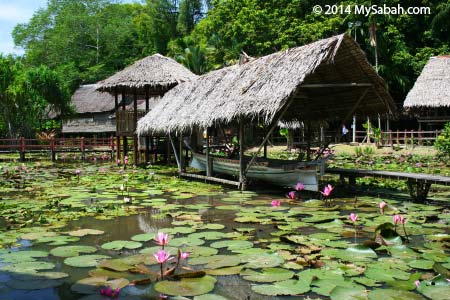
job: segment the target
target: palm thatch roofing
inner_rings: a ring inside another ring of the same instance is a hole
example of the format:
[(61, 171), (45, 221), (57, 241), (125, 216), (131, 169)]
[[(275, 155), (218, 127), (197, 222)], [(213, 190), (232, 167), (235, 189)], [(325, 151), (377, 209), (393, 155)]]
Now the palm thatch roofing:
[(98, 85), (94, 84), (90, 84), (88, 85), (81, 85), (74, 93), (71, 98), (72, 103), (75, 109), (75, 112), (79, 114), (90, 113), (107, 112), (114, 111), (115, 107), (115, 101), (114, 96), (106, 92), (101, 92), (97, 91)]
[(404, 108), (410, 109), (419, 108), (425, 108), (450, 107), (450, 56), (439, 56), (437, 57), (432, 57), (427, 63), (415, 83), (413, 88), (409, 92), (404, 103)]
[(138, 123), (137, 133), (141, 135), (153, 132), (166, 132), (183, 131), (194, 126), (207, 127), (219, 122), (228, 123), (239, 118), (254, 118), (258, 117), (268, 124), (289, 104), (289, 108), (280, 120), (284, 122), (331, 119), (347, 119), (354, 113), (366, 116), (381, 113), (392, 113), (396, 108), (382, 78), (378, 76), (355, 41), (347, 35), (343, 34), (302, 46), (279, 52), (253, 60), (241, 65), (236, 65), (214, 71), (199, 77), (197, 80), (180, 84), (165, 94), (159, 103), (143, 118)]
[(138, 61), (104, 80), (99, 82), (98, 90), (112, 92), (116, 90), (120, 93), (123, 90), (128, 93), (137, 93), (144, 94), (148, 90), (150, 94), (157, 95), (161, 95), (173, 87), (182, 82), (194, 80), (197, 76), (183, 66), (172, 59), (158, 54), (154, 54)]

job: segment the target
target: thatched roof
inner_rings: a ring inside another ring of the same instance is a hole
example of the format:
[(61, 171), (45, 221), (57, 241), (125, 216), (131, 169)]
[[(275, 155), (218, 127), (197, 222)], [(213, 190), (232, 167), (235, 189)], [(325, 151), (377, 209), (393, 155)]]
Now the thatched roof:
[(62, 132), (65, 133), (115, 133), (116, 129), (116, 121), (114, 113), (102, 112), (104, 113), (97, 113), (93, 115), (88, 115), (80, 116), (67, 120), (63, 120), (62, 128)]
[(161, 95), (173, 87), (182, 82), (194, 80), (197, 76), (183, 66), (172, 59), (158, 54), (154, 54), (138, 61), (104, 80), (99, 82), (98, 90), (112, 92), (117, 88), (119, 94), (124, 88), (127, 93), (134, 93), (135, 91), (142, 94), (148, 89), (150, 94), (157, 95)]
[[(80, 114), (87, 113), (93, 113), (114, 111), (115, 107), (115, 101), (114, 96), (106, 92), (101, 92), (97, 91), (98, 85), (94, 84), (90, 84), (88, 85), (81, 85), (74, 93), (71, 98), (73, 106), (74, 106), (76, 113)], [(119, 95), (119, 103), (121, 99)]]
[[(339, 35), (333, 37), (252, 60), (242, 65), (236, 65), (208, 73), (191, 82), (181, 84), (166, 93), (156, 107), (138, 122), (138, 133), (156, 132), (181, 131), (196, 125), (202, 127), (210, 126), (217, 122), (228, 123), (240, 117), (250, 118), (259, 117), (269, 124), (287, 103), (291, 103), (287, 112), (281, 120), (285, 122), (295, 121), (348, 118), (352, 112), (365, 116), (392, 112), (395, 108), (393, 101), (386, 88), (386, 84), (376, 73), (357, 44), (348, 35)], [(349, 83), (360, 83), (355, 85), (349, 85)]]
[(450, 107), (450, 56), (439, 56), (437, 57), (432, 57), (425, 66), (415, 83), (413, 88), (409, 92), (404, 103), (404, 108), (437, 107)]

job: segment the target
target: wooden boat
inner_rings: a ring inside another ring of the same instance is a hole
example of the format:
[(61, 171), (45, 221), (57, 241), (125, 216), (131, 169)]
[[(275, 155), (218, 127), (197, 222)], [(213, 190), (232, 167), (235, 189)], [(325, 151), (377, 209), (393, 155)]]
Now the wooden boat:
[[(294, 188), (298, 182), (302, 182), (307, 190), (314, 191), (318, 191), (318, 171), (324, 171), (325, 161), (321, 160), (304, 162), (266, 159), (262, 161), (255, 162), (248, 171), (247, 178), (268, 182), (275, 185)], [(239, 176), (239, 160), (217, 157), (211, 157), (213, 160), (212, 166), (214, 172), (235, 176)], [(206, 159), (206, 155), (197, 153), (192, 153), (193, 157), (189, 166), (205, 172), (207, 167)]]

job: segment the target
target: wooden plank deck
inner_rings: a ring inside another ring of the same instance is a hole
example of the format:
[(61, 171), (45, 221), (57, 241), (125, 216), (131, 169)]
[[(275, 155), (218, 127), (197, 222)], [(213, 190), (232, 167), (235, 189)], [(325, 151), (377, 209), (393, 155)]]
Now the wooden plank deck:
[(371, 177), (384, 178), (398, 180), (406, 180), (408, 185), (409, 191), (412, 198), (416, 201), (422, 202), (426, 200), (431, 184), (436, 184), (450, 186), (450, 177), (438, 175), (422, 173), (409, 173), (390, 171), (376, 170), (356, 169), (330, 168), (326, 168), (326, 172), (332, 174), (339, 174), (341, 182), (345, 182), (345, 177), (348, 177), (349, 184), (356, 184), (355, 177)]

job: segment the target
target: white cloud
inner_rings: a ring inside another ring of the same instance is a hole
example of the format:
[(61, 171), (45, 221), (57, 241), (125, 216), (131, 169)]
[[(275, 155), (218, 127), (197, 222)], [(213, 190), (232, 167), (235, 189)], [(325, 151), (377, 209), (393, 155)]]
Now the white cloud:
[(0, 2), (0, 21), (6, 22), (17, 23), (21, 23), (26, 22), (30, 19), (33, 14), (35, 7), (25, 7), (18, 2), (14, 3), (6, 3)]
[(0, 53), (2, 53), (4, 55), (9, 54), (22, 55), (24, 54), (24, 50), (23, 49), (19, 47), (15, 47), (13, 42), (11, 41), (0, 41)]

